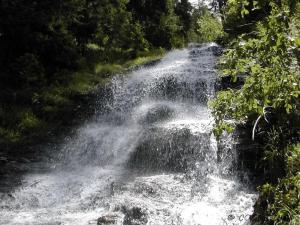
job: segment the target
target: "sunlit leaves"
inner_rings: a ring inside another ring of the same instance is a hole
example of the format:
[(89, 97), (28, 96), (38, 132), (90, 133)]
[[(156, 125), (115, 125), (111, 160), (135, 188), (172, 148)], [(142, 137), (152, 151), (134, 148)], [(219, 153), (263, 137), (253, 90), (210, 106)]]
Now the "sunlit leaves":
[(299, 49), (300, 47), (300, 37), (299, 37), (295, 39), (295, 44)]
[(205, 11), (203, 16), (198, 20), (198, 32), (200, 39), (201, 37), (201, 42), (209, 42), (214, 41), (219, 38), (223, 35), (223, 28), (221, 22), (212, 14), (209, 11)]
[(300, 194), (299, 196), (300, 188), (300, 173), (290, 176), (287, 178), (279, 180), (279, 184), (276, 185), (266, 184), (260, 187), (261, 196), (261, 200), (268, 202), (266, 215), (270, 215), (265, 219), (267, 220), (265, 224), (271, 224), (294, 225), (298, 225), (300, 222), (299, 213), (300, 215)]
[(240, 90), (227, 90), (220, 93), (212, 103), (217, 124), (217, 128), (224, 129), (223, 123), (227, 118), (231, 118), (237, 121), (245, 121), (249, 116), (254, 114), (259, 115), (263, 113), (263, 108), (269, 106), (279, 110), (283, 110), (288, 114), (300, 109), (298, 102), (300, 87), (299, 83), (300, 77), (299, 67), (294, 65), (295, 57), (294, 52), (289, 50), (298, 46), (296, 38), (294, 42), (290, 37), (291, 31), (290, 22), (293, 15), (289, 14), (287, 6), (279, 7), (273, 4), (271, 15), (264, 21), (257, 24), (257, 36), (249, 38), (247, 35), (241, 35), (225, 53), (220, 62), (220, 67), (224, 75), (231, 75), (233, 83), (237, 80), (237, 76), (245, 76), (245, 82), (243, 86)]

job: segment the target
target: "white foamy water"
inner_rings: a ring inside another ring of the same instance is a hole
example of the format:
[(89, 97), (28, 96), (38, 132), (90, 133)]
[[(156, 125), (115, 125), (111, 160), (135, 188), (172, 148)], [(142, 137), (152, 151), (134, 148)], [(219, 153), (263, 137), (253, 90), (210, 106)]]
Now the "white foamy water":
[(97, 224), (98, 217), (112, 222), (106, 224), (139, 225), (221, 225), (225, 224), (244, 225), (248, 223), (256, 195), (247, 185), (240, 182), (234, 167), (236, 158), (232, 139), (229, 135), (223, 140), (223, 144), (218, 144), (212, 133), (213, 119), (207, 107), (207, 100), (213, 96), (216, 77), (214, 66), (216, 61), (215, 52), (220, 50), (214, 43), (201, 46), (191, 46), (187, 49), (170, 52), (162, 61), (153, 66), (144, 67), (127, 74), (114, 77), (111, 83), (107, 85), (105, 95), (99, 97), (100, 108), (95, 119), (77, 130), (75, 135), (60, 145), (60, 151), (52, 151), (55, 156), (48, 169), (37, 167), (34, 171), (24, 175), (20, 186), (12, 187), (10, 193), (0, 195), (0, 224), (7, 225), (88, 225)]

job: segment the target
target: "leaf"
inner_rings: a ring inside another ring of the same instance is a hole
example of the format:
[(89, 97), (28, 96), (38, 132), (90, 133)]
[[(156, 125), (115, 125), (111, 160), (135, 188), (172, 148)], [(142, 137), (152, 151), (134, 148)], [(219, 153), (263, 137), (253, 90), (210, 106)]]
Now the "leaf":
[(299, 37), (295, 39), (295, 43), (298, 48), (300, 48), (300, 37)]
[(241, 14), (243, 18), (244, 16), (249, 14), (249, 11), (245, 8), (244, 7), (241, 11)]
[(286, 112), (289, 114), (291, 109), (293, 108), (292, 105), (291, 105), (287, 103), (285, 105)]
[(235, 83), (237, 82), (237, 76), (235, 75), (236, 76), (232, 76), (232, 82)]

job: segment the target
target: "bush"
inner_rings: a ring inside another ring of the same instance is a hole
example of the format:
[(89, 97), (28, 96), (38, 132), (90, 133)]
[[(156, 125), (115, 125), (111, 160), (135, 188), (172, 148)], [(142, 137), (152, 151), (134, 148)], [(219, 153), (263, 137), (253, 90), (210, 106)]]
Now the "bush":
[(297, 144), (290, 147), (289, 146), (286, 154), (287, 170), (290, 175), (296, 175), (300, 170), (300, 144)]
[(24, 111), (21, 115), (20, 122), (18, 126), (19, 131), (23, 132), (23, 133), (27, 132), (31, 132), (40, 128), (42, 124), (40, 120), (38, 119), (36, 115), (29, 111), (25, 112)]
[(262, 202), (265, 202), (267, 206), (264, 217), (266, 221), (261, 221), (262, 224), (271, 225), (275, 224), (282, 225), (296, 225), (300, 224), (300, 172), (297, 173), (299, 174), (280, 180), (277, 185), (265, 184), (259, 189), (261, 194), (260, 198)]
[(300, 103), (299, 99), (300, 93), (300, 74), (295, 55), (291, 50), (297, 47), (294, 39), (290, 37), (291, 31), (291, 20), (292, 16), (286, 7), (281, 8), (273, 4), (272, 12), (265, 22), (258, 23), (257, 30), (257, 37), (250, 39), (247, 35), (243, 35), (234, 42), (232, 47), (226, 51), (224, 57), (221, 59), (220, 66), (223, 70), (223, 74), (231, 76), (234, 83), (237, 79), (237, 77), (241, 75), (245, 76), (245, 82), (242, 88), (238, 90), (231, 89), (219, 92), (215, 100), (211, 103), (216, 120), (218, 134), (225, 126), (226, 118), (232, 118), (238, 123), (245, 122), (264, 114), (265, 107), (272, 107), (275, 111), (284, 115), (289, 114), (293, 112), (297, 114), (300, 109)]

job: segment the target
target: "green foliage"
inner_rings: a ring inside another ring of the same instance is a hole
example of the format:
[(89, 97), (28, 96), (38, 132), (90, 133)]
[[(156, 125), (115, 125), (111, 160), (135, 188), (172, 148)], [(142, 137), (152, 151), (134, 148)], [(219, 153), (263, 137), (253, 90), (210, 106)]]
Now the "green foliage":
[(41, 122), (33, 113), (29, 111), (30, 112), (23, 112), (21, 115), (20, 122), (18, 126), (19, 131), (24, 132), (29, 132), (35, 129), (37, 129), (41, 127)]
[(38, 118), (36, 114), (34, 114), (30, 108), (23, 108), (16, 106), (12, 106), (2, 112), (0, 116), (0, 143), (16, 143), (22, 140), (25, 134), (27, 135), (31, 134), (35, 132), (41, 132), (44, 127), (44, 123)]
[[(143, 51), (149, 47), (148, 41), (144, 37), (141, 26), (138, 21), (134, 21), (132, 17), (131, 12), (127, 11), (127, 0), (117, 1), (106, 0), (104, 1), (94, 1), (96, 6), (97, 11), (95, 16), (99, 21), (98, 28), (95, 34), (94, 42), (103, 48), (102, 54), (104, 54), (103, 60), (108, 62), (112, 62), (115, 60), (125, 58), (127, 59), (135, 57), (136, 51)], [(125, 51), (131, 49), (131, 51)]]
[(198, 21), (198, 30), (197, 30), (200, 40), (200, 42), (211, 42), (216, 40), (222, 37), (223, 33), (223, 28), (221, 22), (213, 14), (208, 11), (205, 11)]
[(287, 172), (290, 175), (296, 175), (300, 170), (300, 145), (299, 143), (288, 147), (287, 149), (286, 156)]
[(192, 9), (189, 3), (185, 1), (163, 0), (146, 0), (142, 1), (138, 0), (130, 0), (128, 5), (128, 9), (132, 12), (133, 18), (140, 23), (145, 35), (145, 39), (149, 41), (152, 46), (157, 47), (163, 47), (169, 49), (173, 47), (182, 46), (184, 43), (187, 30), (185, 30), (189, 28), (189, 11)]
[(233, 48), (227, 50), (221, 61), (221, 67), (223, 70), (223, 74), (232, 76), (233, 83), (236, 80), (238, 75), (245, 75), (245, 82), (243, 86), (240, 90), (226, 90), (219, 93), (217, 97), (212, 103), (217, 124), (223, 123), (227, 118), (232, 118), (238, 122), (245, 122), (250, 117), (262, 115), (264, 107), (271, 107), (278, 111), (287, 113), (298, 112), (299, 108), (299, 103), (300, 85), (299, 81), (300, 75), (296, 59), (292, 50), (296, 47), (296, 44), (290, 36), (291, 32), (290, 19), (293, 15), (289, 13), (288, 8), (282, 8), (274, 5), (271, 14), (265, 22), (258, 23), (257, 28), (257, 37), (248, 39), (247, 35), (243, 35), (233, 44)]
[(20, 132), (14, 130), (6, 129), (0, 127), (0, 143), (7, 143), (7, 142), (11, 143), (15, 143), (20, 141), (21, 136)]
[(118, 71), (122, 68), (121, 65), (115, 64), (99, 64), (97, 65), (96, 65), (95, 69), (95, 73), (98, 74), (106, 76), (109, 76)]
[(165, 53), (165, 50), (161, 48), (153, 50), (141, 52), (137, 52), (137, 57), (131, 60), (127, 60), (119, 63), (120, 64), (104, 64), (102, 63), (96, 64), (94, 73), (102, 77), (108, 77), (117, 72), (133, 67), (142, 65), (155, 60), (161, 59)]
[(260, 20), (268, 15), (269, 11), (269, 1), (263, 0), (258, 1), (252, 0), (229, 0), (224, 2), (227, 4), (222, 4), (222, 9), (221, 7), (224, 28), (229, 34), (234, 35), (246, 33), (250, 32), (253, 28), (255, 22)]
[(265, 221), (262, 223), (268, 225), (268, 224), (289, 225), (298, 225), (300, 222), (300, 173), (298, 172), (295, 176), (291, 176), (283, 179), (279, 181), (278, 185), (264, 184), (260, 189), (261, 194), (260, 198), (268, 203), (266, 211), (265, 210), (266, 215), (264, 215)]
[(149, 51), (139, 52), (137, 54), (137, 58), (130, 60), (126, 62), (122, 65), (123, 68), (127, 68), (134, 67), (146, 64), (150, 62), (155, 61), (160, 59), (165, 55), (166, 51), (166, 50), (162, 48), (160, 48), (153, 50)]
[[(284, 149), (279, 152), (274, 149), (274, 154), (280, 155), (283, 159), (285, 163), (282, 163), (280, 166), (286, 170), (286, 176), (275, 181), (277, 182), (264, 184), (258, 189), (260, 193), (259, 199), (256, 208), (256, 212), (253, 220), (259, 224), (274, 225), (272, 224), (289, 225), (298, 225), (300, 221), (300, 158), (299, 143), (297, 144), (291, 145)], [(274, 165), (278, 165), (281, 163), (274, 161), (271, 163)], [(279, 137), (275, 137), (272, 139), (276, 142), (279, 140)], [(268, 145), (273, 144), (268, 142)], [(272, 143), (275, 145), (272, 146), (276, 146), (276, 143)], [(274, 157), (278, 159), (278, 156)]]
[(192, 28), (192, 20), (193, 8), (188, 0), (180, 0), (182, 1), (178, 1), (175, 5), (175, 13), (179, 18), (180, 22), (182, 25), (180, 29), (183, 34), (185, 39), (188, 40), (188, 33)]

